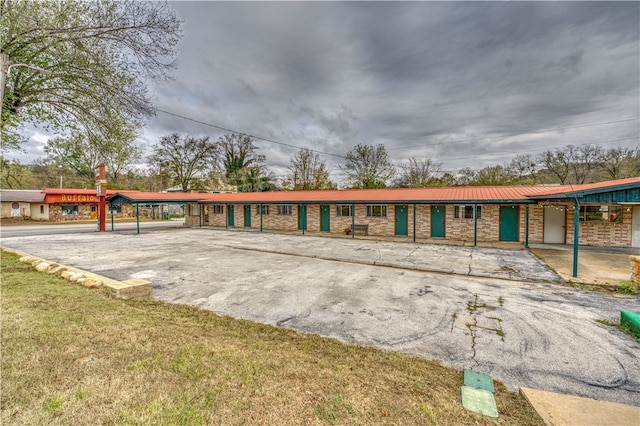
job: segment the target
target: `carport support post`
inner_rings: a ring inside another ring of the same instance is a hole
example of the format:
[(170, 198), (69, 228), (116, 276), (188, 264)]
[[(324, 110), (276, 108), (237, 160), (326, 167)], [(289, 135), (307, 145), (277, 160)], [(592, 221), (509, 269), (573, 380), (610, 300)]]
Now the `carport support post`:
[(474, 227), (474, 248), (477, 244), (477, 204), (474, 204)]
[(114, 219), (113, 206), (110, 202), (111, 223), (111, 230), (113, 233), (114, 229)]
[(526, 205), (525, 206), (525, 248), (529, 248), (529, 204), (528, 204)]
[(356, 238), (355, 237), (355, 203), (353, 203), (352, 206), (352, 224), (351, 231), (352, 239)]
[(413, 242), (416, 242), (416, 206), (417, 206), (414, 202), (413, 209)]
[(573, 272), (572, 276), (577, 278), (578, 274), (578, 262), (579, 230), (579, 222), (580, 216), (579, 209), (579, 204), (577, 201), (574, 205), (574, 236), (573, 259)]
[(200, 212), (199, 217), (199, 226), (201, 229), (202, 225), (202, 218), (204, 211), (204, 209), (202, 205), (200, 205), (199, 208)]
[(260, 210), (260, 232), (264, 231), (263, 230), (263, 204), (259, 204)]
[(223, 205), (225, 206), (224, 210), (225, 216), (225, 229), (228, 230), (229, 212), (229, 205), (227, 204)]
[(139, 217), (139, 205), (140, 204), (136, 203), (136, 226), (137, 234), (141, 233), (140, 232)]

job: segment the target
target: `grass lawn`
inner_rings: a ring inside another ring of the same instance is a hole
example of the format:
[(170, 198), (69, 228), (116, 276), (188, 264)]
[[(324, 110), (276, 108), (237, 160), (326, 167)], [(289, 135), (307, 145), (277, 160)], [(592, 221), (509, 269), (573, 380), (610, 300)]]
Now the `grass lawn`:
[(1, 424), (214, 424), (227, 425), (394, 424), (398, 425), (519, 424), (543, 425), (542, 421), (520, 394), (508, 392), (500, 382), (496, 387), (496, 399), (500, 417), (496, 420), (466, 411), (461, 404), (462, 373), (428, 360), (373, 348), (343, 343), (336, 340), (228, 317), (187, 306), (153, 302), (120, 301), (109, 298), (104, 291), (72, 285), (57, 276), (38, 272), (29, 264), (19, 263), (17, 255), (2, 252), (1, 322)]

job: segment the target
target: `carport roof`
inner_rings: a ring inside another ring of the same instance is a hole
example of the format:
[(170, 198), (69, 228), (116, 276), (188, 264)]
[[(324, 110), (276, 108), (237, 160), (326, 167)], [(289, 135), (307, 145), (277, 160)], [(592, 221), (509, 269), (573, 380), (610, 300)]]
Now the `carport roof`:
[(174, 203), (197, 202), (204, 196), (213, 194), (191, 193), (159, 193), (149, 192), (127, 191), (119, 191), (107, 197), (108, 201), (114, 204), (141, 204)]
[(640, 177), (631, 178), (580, 185), (566, 185), (560, 186), (548, 192), (544, 192), (534, 195), (530, 195), (530, 198), (538, 200), (543, 199), (576, 199), (580, 200), (586, 197), (593, 195), (606, 193), (627, 192), (625, 195), (629, 195), (629, 191), (636, 193), (640, 191)]

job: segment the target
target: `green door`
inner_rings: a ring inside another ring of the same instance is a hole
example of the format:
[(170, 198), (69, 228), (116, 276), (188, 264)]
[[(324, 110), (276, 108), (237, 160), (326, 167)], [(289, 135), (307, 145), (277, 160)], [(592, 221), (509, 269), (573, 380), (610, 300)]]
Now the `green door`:
[(500, 241), (519, 241), (519, 206), (500, 206)]
[(431, 205), (431, 238), (445, 238), (445, 206), (441, 206)]
[(400, 206), (396, 205), (395, 208), (395, 235), (400, 236), (407, 236), (407, 231), (408, 227), (407, 225), (408, 221), (407, 206)]
[(307, 228), (306, 206), (307, 205), (299, 205), (298, 208), (298, 222), (299, 230), (306, 230)]
[(227, 213), (228, 211), (228, 226), (234, 226), (234, 207), (233, 205), (229, 205), (228, 208)]
[(251, 226), (251, 206), (249, 205), (245, 205), (244, 208), (244, 226), (250, 228)]
[(324, 232), (330, 232), (330, 206), (328, 205), (322, 205), (320, 206), (321, 214), (321, 231)]

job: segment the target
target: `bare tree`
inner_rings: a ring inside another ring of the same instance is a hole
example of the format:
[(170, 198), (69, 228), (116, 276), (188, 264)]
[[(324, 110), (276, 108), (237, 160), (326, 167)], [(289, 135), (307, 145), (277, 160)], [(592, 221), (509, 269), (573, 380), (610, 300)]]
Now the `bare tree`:
[(289, 167), (289, 172), (287, 179), (291, 184), (293, 190), (314, 190), (335, 189), (336, 185), (330, 180), (328, 171), (324, 161), (320, 160), (319, 154), (314, 152), (307, 148), (303, 148), (292, 158)]
[(570, 152), (565, 149), (558, 149), (554, 151), (548, 150), (541, 154), (540, 158), (540, 162), (546, 170), (556, 178), (560, 184), (565, 184), (567, 182), (571, 168), (571, 163), (573, 159)]
[(506, 167), (513, 176), (515, 181), (519, 184), (528, 184), (532, 185), (538, 183), (537, 171), (538, 165), (538, 159), (529, 153), (515, 156)]
[(640, 173), (640, 149), (620, 148), (612, 148), (601, 152), (599, 159), (601, 166), (608, 179), (614, 180), (619, 179), (636, 176)]
[(161, 137), (158, 144), (154, 145), (153, 149), (153, 153), (149, 158), (149, 163), (151, 167), (158, 165), (162, 167), (165, 171), (169, 170), (171, 172), (175, 182), (179, 184), (184, 192), (193, 189), (200, 189), (205, 174), (217, 164), (218, 147), (216, 144), (209, 141), (209, 137), (195, 138), (188, 136), (181, 138), (179, 134), (174, 133), (170, 135)]
[(595, 180), (594, 172), (599, 166), (602, 153), (602, 148), (597, 145), (586, 144), (575, 147), (572, 145), (568, 145), (567, 148), (570, 152), (571, 164), (571, 169), (573, 177), (573, 183), (584, 184), (585, 182)]
[(400, 165), (400, 175), (394, 180), (394, 186), (399, 187), (405, 187), (414, 188), (434, 186), (437, 185), (438, 179), (442, 175), (441, 163), (435, 161), (430, 159), (419, 160), (412, 156), (406, 163)]

